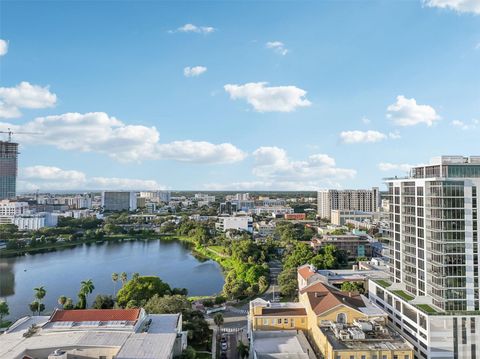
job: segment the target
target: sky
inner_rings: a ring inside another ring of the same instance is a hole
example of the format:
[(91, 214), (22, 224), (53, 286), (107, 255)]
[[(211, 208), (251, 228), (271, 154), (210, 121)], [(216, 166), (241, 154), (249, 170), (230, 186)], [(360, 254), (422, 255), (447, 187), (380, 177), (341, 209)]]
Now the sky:
[(480, 0), (340, 1), (33, 1), (0, 1), (0, 130), (19, 132), (12, 137), (20, 144), (18, 190), (23, 191), (43, 190), (126, 189), (218, 190), (316, 190), (322, 188), (365, 188), (382, 185), (382, 178), (406, 174), (410, 166), (425, 163), (438, 155), (480, 155)]

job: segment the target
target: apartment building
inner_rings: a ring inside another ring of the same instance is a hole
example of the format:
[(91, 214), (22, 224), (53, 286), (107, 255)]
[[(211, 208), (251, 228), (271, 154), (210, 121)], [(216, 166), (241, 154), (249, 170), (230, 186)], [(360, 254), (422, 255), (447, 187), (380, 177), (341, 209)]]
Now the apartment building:
[(123, 191), (102, 191), (102, 206), (105, 211), (135, 211), (137, 208), (137, 198), (135, 192)]
[(380, 193), (379, 188), (374, 187), (370, 190), (363, 189), (353, 190), (344, 190), (326, 189), (318, 191), (317, 196), (318, 215), (322, 218), (331, 220), (331, 210), (347, 210), (367, 212), (376, 212), (380, 205)]
[(15, 202), (7, 200), (0, 200), (0, 224), (11, 224), (14, 217), (25, 214), (29, 213), (29, 206), (27, 202)]
[(478, 220), (477, 208), (480, 183), (480, 157), (444, 156), (432, 160), (430, 164), (414, 167), (408, 177), (387, 179), (389, 206), (388, 255), (390, 263), (390, 280), (369, 281), (370, 297), (387, 311), (391, 320), (415, 347), (417, 358), (451, 359), (456, 358), (469, 359), (480, 358), (480, 342), (478, 338), (480, 331), (479, 265)]
[(230, 229), (246, 231), (252, 234), (253, 230), (253, 218), (249, 216), (232, 216), (230, 217), (218, 217), (216, 225), (216, 229), (224, 232)]
[(342, 226), (346, 224), (349, 220), (361, 223), (362, 222), (366, 221), (371, 223), (373, 220), (373, 214), (369, 212), (365, 212), (354, 210), (331, 210), (331, 223), (338, 226)]
[(332, 245), (336, 247), (339, 251), (343, 251), (347, 256), (349, 260), (354, 260), (359, 257), (364, 257), (371, 258), (373, 254), (373, 249), (371, 243), (364, 237), (359, 236), (355, 235), (350, 235), (324, 235), (320, 238), (316, 237), (311, 239), (310, 243), (311, 247), (317, 250), (327, 245)]

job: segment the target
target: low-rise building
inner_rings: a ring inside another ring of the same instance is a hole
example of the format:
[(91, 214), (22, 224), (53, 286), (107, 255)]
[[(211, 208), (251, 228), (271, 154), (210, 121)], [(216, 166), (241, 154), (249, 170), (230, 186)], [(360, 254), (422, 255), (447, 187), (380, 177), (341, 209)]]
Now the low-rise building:
[(29, 231), (38, 230), (45, 227), (55, 227), (58, 222), (58, 214), (54, 213), (44, 212), (40, 212), (42, 213), (28, 214), (14, 216), (11, 223), (17, 226), (19, 231)]
[(254, 224), (254, 228), (257, 234), (261, 237), (271, 236), (274, 234), (275, 230), (276, 227), (274, 222), (271, 222), (267, 223), (263, 221), (261, 222), (255, 222)]
[(342, 226), (346, 224), (348, 220), (352, 220), (358, 222), (366, 222), (371, 223), (373, 219), (373, 214), (369, 212), (358, 211), (354, 210), (331, 210), (331, 223), (338, 226)]
[(93, 309), (79, 310), (57, 310), (50, 317), (42, 316), (24, 317), (13, 324), (4, 334), (0, 335), (0, 358), (5, 359), (68, 359), (72, 358), (91, 359), (131, 359), (162, 358), (169, 359), (179, 355), (186, 348), (187, 342), (186, 332), (182, 331), (182, 314), (147, 315), (143, 309), (115, 309), (97, 310)]
[(284, 215), (284, 219), (287, 220), (305, 220), (306, 218), (306, 214), (304, 213), (287, 213)]
[(253, 231), (253, 218), (249, 216), (235, 216), (225, 217), (219, 216), (216, 225), (216, 229), (224, 232), (230, 229), (246, 231), (252, 233)]
[(252, 353), (251, 358), (256, 359), (316, 359), (314, 352), (302, 331), (292, 330), (283, 330), (281, 331), (260, 331), (254, 332), (251, 338), (251, 347), (250, 352)]
[(370, 242), (364, 237), (353, 235), (325, 235), (320, 238), (316, 237), (310, 241), (310, 245), (316, 250), (317, 250), (327, 245), (334, 245), (337, 249), (345, 252), (349, 260), (354, 260), (359, 257), (371, 258), (373, 253), (372, 247)]

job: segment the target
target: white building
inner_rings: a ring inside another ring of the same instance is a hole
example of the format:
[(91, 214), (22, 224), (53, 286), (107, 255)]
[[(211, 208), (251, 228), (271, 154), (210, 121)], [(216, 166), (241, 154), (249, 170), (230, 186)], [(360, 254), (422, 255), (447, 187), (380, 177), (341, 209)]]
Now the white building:
[(263, 221), (262, 222), (258, 222), (254, 223), (254, 227), (257, 234), (262, 237), (270, 236), (274, 234), (276, 226), (274, 222), (267, 223)]
[(19, 215), (25, 214), (29, 212), (29, 206), (27, 202), (15, 202), (7, 200), (2, 200), (0, 203), (0, 224), (10, 224), (14, 216)]
[(218, 217), (218, 220), (216, 224), (216, 229), (224, 232), (230, 229), (241, 230), (246, 231), (252, 233), (253, 231), (253, 218), (249, 216), (232, 216), (230, 217)]
[(88, 359), (139, 359), (156, 358), (169, 359), (180, 356), (187, 345), (187, 333), (182, 330), (182, 314), (146, 314), (143, 309), (106, 309), (64, 310), (56, 309), (51, 316), (41, 316), (25, 317), (17, 321), (4, 333), (0, 337), (0, 359), (73, 359), (77, 358)]
[(14, 216), (11, 223), (17, 226), (19, 231), (29, 231), (38, 230), (45, 227), (55, 227), (58, 222), (58, 214), (46, 212), (37, 213), (28, 215), (28, 214)]
[(276, 216), (277, 215), (291, 214), (294, 213), (294, 209), (290, 207), (280, 206), (258, 206), (248, 211), (257, 215), (264, 215), (264, 214)]
[(418, 358), (445, 359), (472, 359), (480, 357), (480, 341), (477, 336), (480, 331), (480, 273), (478, 232), (479, 222), (477, 210), (480, 187), (480, 157), (445, 156), (435, 159), (431, 164), (412, 168), (409, 178), (395, 178), (387, 180), (390, 207), (389, 214), (388, 253), (391, 277), (391, 281), (369, 281), (370, 298), (387, 311), (391, 320), (415, 347)]
[(102, 206), (104, 210), (109, 211), (135, 211), (137, 208), (137, 198), (135, 192), (123, 191), (102, 191)]
[(366, 222), (372, 222), (373, 218), (373, 214), (372, 213), (353, 210), (331, 210), (331, 223), (338, 226), (342, 226), (346, 224), (348, 220), (360, 222), (368, 221)]
[(367, 212), (376, 212), (380, 205), (380, 193), (378, 187), (374, 187), (370, 190), (365, 190), (361, 189), (357, 190), (346, 190), (326, 189), (318, 191), (317, 196), (318, 215), (322, 218), (331, 219), (331, 210), (351, 210)]
[(141, 191), (139, 194), (140, 197), (145, 198), (153, 202), (161, 202), (168, 203), (171, 199), (171, 192), (167, 190), (159, 190), (157, 191)]

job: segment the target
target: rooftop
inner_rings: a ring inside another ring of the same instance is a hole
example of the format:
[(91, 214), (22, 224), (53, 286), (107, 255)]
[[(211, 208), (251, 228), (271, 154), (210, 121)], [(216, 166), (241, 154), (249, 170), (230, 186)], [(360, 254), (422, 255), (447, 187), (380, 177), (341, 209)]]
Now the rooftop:
[(412, 350), (411, 345), (402, 337), (396, 332), (382, 325), (381, 329), (377, 331), (373, 330), (365, 331), (356, 326), (343, 326), (340, 328), (335, 329), (335, 325), (330, 327), (324, 326), (320, 327), (322, 332), (332, 346), (334, 350)]
[(135, 321), (139, 318), (141, 310), (137, 308), (133, 309), (96, 309), (74, 310), (63, 310), (57, 309), (52, 315), (49, 321), (52, 322), (76, 322), (99, 321)]
[(272, 359), (276, 358), (289, 359), (312, 359), (316, 358), (310, 345), (302, 332), (294, 330), (289, 330), (285, 331), (257, 331), (253, 333), (253, 349), (255, 352), (257, 359)]

